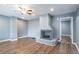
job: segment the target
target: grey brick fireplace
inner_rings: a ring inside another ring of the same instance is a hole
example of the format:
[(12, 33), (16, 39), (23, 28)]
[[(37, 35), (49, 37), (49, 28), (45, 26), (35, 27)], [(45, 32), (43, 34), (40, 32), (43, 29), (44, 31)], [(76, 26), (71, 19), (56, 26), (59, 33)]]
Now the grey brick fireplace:
[(53, 34), (52, 30), (41, 30), (41, 36), (40, 34), (41, 38), (42, 39), (52, 40)]
[(57, 45), (56, 44), (56, 42), (57, 40), (53, 38), (53, 29), (50, 25), (50, 20), (49, 15), (43, 15), (45, 16), (40, 16), (39, 25), (40, 23), (40, 36), (39, 34), (40, 38), (37, 40), (35, 41), (37, 42), (48, 45), (53, 46)]

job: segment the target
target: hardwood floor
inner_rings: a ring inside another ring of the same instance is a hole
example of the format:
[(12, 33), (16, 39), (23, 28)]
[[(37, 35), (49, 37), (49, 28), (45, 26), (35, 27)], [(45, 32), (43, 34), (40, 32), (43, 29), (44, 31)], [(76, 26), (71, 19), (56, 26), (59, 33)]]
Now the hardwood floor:
[[(58, 44), (55, 46), (50, 46), (42, 44), (35, 42), (36, 41), (30, 38), (25, 38), (19, 39), (16, 41), (10, 41), (12, 42), (9, 41), (5, 42), (1, 42), (0, 45), (0, 53), (3, 54), (78, 54), (78, 52), (76, 48), (71, 42), (70, 40), (64, 40), (66, 39), (70, 39), (67, 37), (62, 37), (62, 42)], [(68, 41), (68, 42), (67, 43), (67, 41)]]

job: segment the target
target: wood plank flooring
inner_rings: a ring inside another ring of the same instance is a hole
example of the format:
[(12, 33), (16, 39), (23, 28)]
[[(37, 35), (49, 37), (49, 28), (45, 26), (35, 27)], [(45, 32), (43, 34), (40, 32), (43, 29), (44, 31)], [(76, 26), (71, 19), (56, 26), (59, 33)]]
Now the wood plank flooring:
[[(70, 39), (67, 37), (62, 37), (63, 41), (62, 39), (62, 43), (58, 44), (55, 46), (50, 46), (42, 44), (35, 42), (36, 41), (30, 38), (22, 38), (15, 41), (12, 41), (0, 42), (0, 54), (78, 54), (78, 52), (76, 48), (71, 42), (72, 41), (66, 40), (64, 39)], [(67, 41), (68, 41), (68, 42), (67, 43)]]

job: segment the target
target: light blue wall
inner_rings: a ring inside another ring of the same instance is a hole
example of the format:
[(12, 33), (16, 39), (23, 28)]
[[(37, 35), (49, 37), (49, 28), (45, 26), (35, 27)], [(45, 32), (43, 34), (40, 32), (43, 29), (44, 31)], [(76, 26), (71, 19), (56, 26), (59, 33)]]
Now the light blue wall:
[[(73, 20), (75, 20), (74, 16), (75, 12), (72, 13), (62, 14), (63, 15), (52, 16), (51, 20), (52, 18), (52, 22), (53, 34), (54, 38), (59, 37), (60, 31), (60, 24), (59, 26), (60, 22), (59, 18), (62, 17), (73, 17)], [(73, 26), (73, 28), (74, 28), (74, 27)]]
[(53, 34), (53, 38), (59, 37), (60, 29), (60, 24), (59, 19), (58, 21), (56, 16), (53, 16), (52, 18), (52, 22), (51, 26), (52, 24)]
[(79, 47), (79, 10), (78, 8), (77, 13), (75, 23), (75, 28), (76, 30), (75, 29), (76, 40), (75, 41), (78, 45)]
[(0, 40), (11, 39), (15, 39), (17, 37), (16, 32), (17, 34), (16, 29), (16, 18), (12, 17), (9, 17), (0, 15)]
[(39, 36), (40, 32), (40, 27), (39, 22), (39, 18), (35, 18), (35, 19), (27, 21), (21, 19), (17, 19), (17, 30), (18, 34), (17, 32), (18, 36), (18, 37), (25, 36), (32, 37), (38, 39), (40, 38), (40, 34)]
[(18, 18), (12, 17), (10, 17), (10, 39), (16, 39), (17, 37), (17, 21), (16, 23), (17, 19)]
[(10, 37), (10, 17), (2, 16), (0, 16), (0, 40), (9, 39)]
[(40, 37), (40, 29), (39, 18), (35, 18), (37, 19), (31, 20), (28, 22), (28, 35), (29, 37), (33, 37), (37, 39), (41, 38)]
[(71, 21), (61, 21), (61, 34), (66, 35), (71, 35)]
[(21, 19), (17, 19), (17, 31), (18, 37), (25, 36), (27, 36), (28, 28), (28, 21), (26, 21)]

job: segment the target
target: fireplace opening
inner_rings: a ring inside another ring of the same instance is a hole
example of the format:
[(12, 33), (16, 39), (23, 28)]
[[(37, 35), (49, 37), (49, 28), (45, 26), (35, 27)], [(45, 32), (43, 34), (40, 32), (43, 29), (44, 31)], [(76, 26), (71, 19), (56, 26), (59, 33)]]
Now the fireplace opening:
[(43, 38), (50, 38), (50, 36), (48, 35), (44, 35)]
[(41, 30), (41, 38), (44, 39), (53, 39), (51, 38), (52, 32), (51, 30)]

